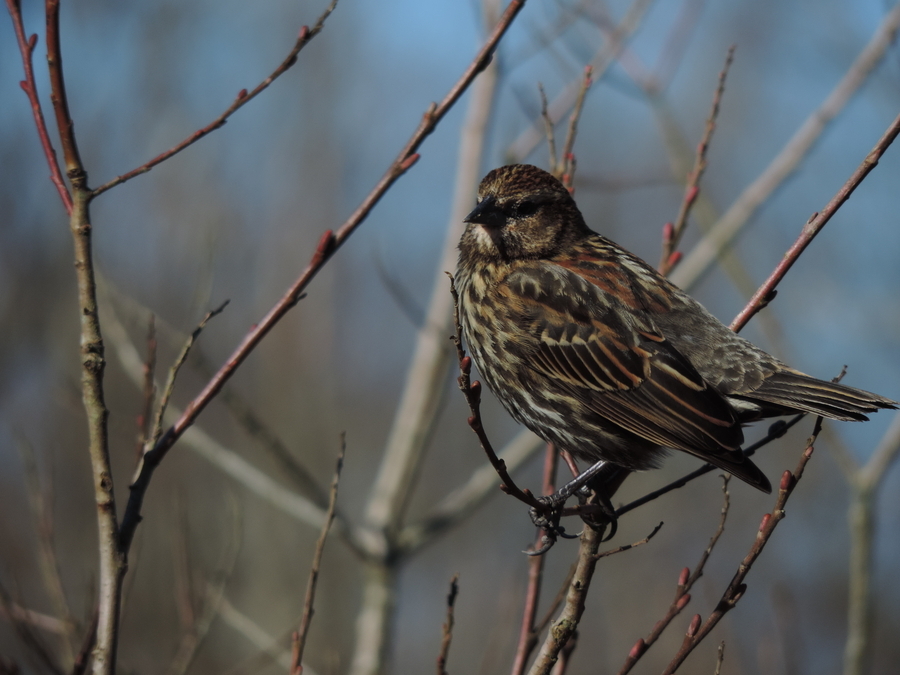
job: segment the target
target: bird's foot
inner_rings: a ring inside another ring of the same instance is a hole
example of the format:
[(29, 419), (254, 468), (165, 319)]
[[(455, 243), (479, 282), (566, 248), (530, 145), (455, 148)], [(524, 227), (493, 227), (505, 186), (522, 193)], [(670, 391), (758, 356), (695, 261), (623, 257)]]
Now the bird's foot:
[(576, 496), (580, 505), (575, 511), (590, 528), (599, 529), (609, 527), (609, 532), (603, 541), (607, 541), (613, 537), (617, 530), (617, 516), (605, 488), (610, 476), (616, 476), (622, 469), (606, 462), (599, 461), (553, 494), (537, 498), (542, 506), (531, 508), (530, 515), (533, 523), (543, 530), (542, 545), (536, 550), (527, 553), (531, 555), (542, 555), (554, 545), (558, 537), (574, 539), (579, 536), (566, 533), (565, 529), (559, 522), (563, 514), (566, 501), (572, 496)]

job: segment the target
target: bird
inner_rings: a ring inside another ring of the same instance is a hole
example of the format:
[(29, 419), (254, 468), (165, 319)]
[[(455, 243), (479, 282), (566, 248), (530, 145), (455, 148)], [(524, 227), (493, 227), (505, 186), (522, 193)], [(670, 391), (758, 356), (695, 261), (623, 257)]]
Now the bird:
[(476, 207), (466, 216), (455, 277), (462, 338), (483, 380), (513, 418), (545, 440), (583, 460), (608, 463), (635, 472), (659, 467), (669, 448), (687, 452), (768, 493), (772, 488), (765, 474), (742, 452), (743, 426), (760, 419), (803, 412), (838, 420), (868, 420), (866, 413), (897, 406), (897, 402), (872, 393), (815, 378), (790, 367), (732, 331), (695, 300), (638, 257), (589, 228), (568, 189), (551, 174), (533, 165), (515, 164), (492, 169), (479, 184)]

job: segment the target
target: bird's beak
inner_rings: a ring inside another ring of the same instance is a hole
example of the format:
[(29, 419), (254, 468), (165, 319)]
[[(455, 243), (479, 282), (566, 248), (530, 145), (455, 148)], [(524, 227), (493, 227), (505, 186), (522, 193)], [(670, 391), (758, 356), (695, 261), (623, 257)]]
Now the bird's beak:
[(494, 196), (490, 195), (482, 199), (476, 206), (463, 220), (467, 223), (479, 224), (491, 228), (500, 228), (506, 221), (506, 216), (496, 205), (496, 200)]

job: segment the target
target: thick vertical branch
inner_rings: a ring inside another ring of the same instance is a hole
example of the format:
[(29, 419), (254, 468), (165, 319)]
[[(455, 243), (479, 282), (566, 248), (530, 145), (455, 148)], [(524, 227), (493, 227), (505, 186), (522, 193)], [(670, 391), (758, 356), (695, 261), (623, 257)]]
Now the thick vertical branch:
[(111, 675), (115, 670), (121, 590), (126, 567), (124, 557), (118, 548), (118, 525), (108, 445), (108, 412), (104, 397), (103, 378), (105, 366), (104, 347), (99, 321), (92, 251), (92, 230), (89, 207), (92, 198), (74, 134), (74, 126), (68, 107), (59, 37), (59, 0), (46, 0), (46, 15), (48, 51), (47, 59), (51, 85), (51, 96), (67, 174), (72, 186), (73, 204), (70, 219), (70, 228), (73, 237), (81, 332), (80, 344), (82, 397), (88, 424), (89, 449), (93, 475), (99, 534), (99, 615), (96, 644), (93, 653), (94, 675)]

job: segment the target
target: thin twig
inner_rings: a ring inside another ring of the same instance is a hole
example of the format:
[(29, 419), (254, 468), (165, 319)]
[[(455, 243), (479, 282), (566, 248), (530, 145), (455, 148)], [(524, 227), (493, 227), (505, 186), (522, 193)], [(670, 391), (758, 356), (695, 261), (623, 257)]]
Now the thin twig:
[(230, 300), (225, 300), (220, 306), (208, 312), (188, 337), (170, 369), (159, 402), (153, 422), (151, 434), (145, 449), (149, 451), (157, 441), (162, 433), (163, 419), (173, 392), (178, 373), (186, 360), (194, 344), (209, 321), (214, 317), (223, 312)]
[(151, 314), (148, 323), (147, 346), (147, 358), (143, 365), (142, 407), (138, 419), (138, 438), (136, 448), (136, 460), (139, 461), (150, 436), (152, 426), (151, 421), (153, 417), (153, 407), (156, 395), (155, 377), (157, 354), (157, 345), (155, 322), (155, 315)]
[(591, 85), (593, 69), (589, 64), (585, 69), (573, 110), (570, 116), (569, 123), (562, 154), (559, 160), (558, 168), (561, 172), (561, 176), (557, 176), (566, 188), (571, 192), (573, 188), (576, 163), (574, 152), (574, 146), (578, 124), (582, 111), (587, 92)]
[(725, 641), (723, 640), (719, 645), (717, 652), (717, 656), (716, 667), (713, 675), (720, 675), (722, 666), (724, 662)]
[[(519, 638), (511, 671), (512, 675), (522, 675), (525, 671), (528, 659), (537, 643), (537, 632), (535, 628), (535, 623), (543, 577), (545, 555), (529, 556), (529, 565), (528, 580), (526, 588), (524, 606)], [(559, 455), (552, 443), (546, 443), (543, 472), (543, 495), (550, 495), (555, 492), (556, 472)], [(538, 529), (536, 541), (531, 550), (536, 550), (543, 545), (543, 531)]]
[(776, 287), (806, 248), (837, 211), (850, 197), (854, 191), (875, 167), (884, 153), (900, 133), (900, 115), (898, 115), (860, 165), (824, 208), (821, 212), (812, 215), (804, 226), (799, 237), (788, 250), (767, 280), (757, 291), (731, 325), (732, 330), (738, 331), (759, 311), (772, 299)]
[[(653, 0), (633, 0), (620, 23), (591, 60), (589, 65), (592, 67), (595, 81), (602, 78), (606, 72), (616, 61), (628, 38), (636, 31)], [(543, 124), (536, 121), (525, 129), (511, 145), (506, 154), (515, 162), (524, 161), (543, 139)], [(583, 83), (583, 76), (569, 83), (551, 103), (548, 110), (549, 116), (554, 125), (564, 118), (574, 106)]]
[(20, 86), (28, 97), (31, 107), (41, 146), (45, 156), (50, 172), (50, 177), (62, 201), (67, 214), (71, 214), (73, 206), (72, 198), (65, 183), (56, 152), (51, 141), (36, 86), (33, 65), (33, 54), (39, 37), (34, 33), (26, 40), (20, 0), (5, 0), (12, 20), (17, 41), (20, 51), (26, 79), (20, 82)]
[(476, 434), (482, 447), (490, 462), (501, 479), (501, 489), (505, 492), (534, 508), (542, 508), (541, 504), (528, 489), (522, 490), (515, 483), (509, 474), (505, 463), (499, 459), (487, 435), (482, 422), (480, 411), (480, 402), (482, 387), (480, 381), (471, 381), (470, 377), (472, 363), (471, 358), (465, 352), (462, 341), (462, 331), (459, 315), (459, 301), (453, 275), (447, 273), (450, 280), (451, 292), (454, 302), (454, 319), (456, 327), (456, 334), (452, 338), (456, 347), (460, 366), (460, 374), (458, 378), (459, 388), (463, 393), (469, 406), (471, 415), (468, 419), (468, 424)]
[(626, 544), (609, 550), (597, 553), (595, 558), (599, 559), (621, 553), (645, 544), (649, 542), (660, 530), (664, 523), (660, 522), (646, 537), (636, 542), (630, 544)]
[(549, 159), (549, 172), (559, 179), (562, 173), (558, 158), (556, 153), (554, 129), (554, 125), (548, 114), (548, 106), (546, 94), (542, 84), (539, 81), (538, 86), (541, 102), (541, 117), (543, 121), (548, 149)]
[(173, 147), (137, 168), (117, 177), (95, 189), (92, 196), (96, 197), (110, 189), (150, 170), (222, 126), (239, 109), (271, 85), (273, 81), (279, 77), (296, 63), (299, 52), (323, 29), (325, 22), (336, 7), (337, 0), (333, 0), (320, 16), (311, 30), (308, 26), (302, 26), (295, 44), (287, 56), (275, 70), (250, 92), (245, 89), (240, 91), (230, 106), (218, 117), (206, 126), (198, 130)]
[(730, 504), (729, 494), (727, 488), (730, 477), (726, 476), (723, 479), (723, 503), (717, 528), (710, 540), (693, 571), (685, 568), (681, 571), (676, 588), (676, 593), (665, 615), (655, 625), (646, 638), (641, 638), (634, 644), (617, 675), (624, 675), (631, 670), (691, 600), (690, 591), (702, 574), (713, 549), (724, 531), (725, 524)]
[[(695, 479), (718, 469), (710, 464), (705, 464), (696, 470), (689, 473), (661, 488), (631, 502), (617, 509), (616, 513), (618, 517), (676, 489), (683, 487)], [(752, 456), (759, 449), (771, 442), (781, 437), (792, 427), (805, 417), (805, 413), (801, 413), (786, 421), (780, 420), (771, 425), (765, 437), (744, 449), (745, 456)]]
[(735, 46), (731, 46), (728, 51), (723, 69), (719, 75), (718, 84), (714, 94), (710, 113), (707, 119), (703, 136), (697, 147), (694, 166), (688, 177), (684, 196), (675, 223), (664, 227), (663, 247), (658, 271), (666, 277), (681, 258), (676, 255), (678, 245), (686, 228), (688, 216), (699, 194), (699, 184), (707, 165), (707, 153), (710, 141), (715, 128), (727, 76), (734, 56)]
[(329, 530), (334, 518), (340, 478), (346, 448), (345, 435), (341, 433), (340, 449), (330, 490), (328, 507), (325, 520), (319, 537), (317, 541), (309, 574), (302, 616), (298, 630), (292, 634), (292, 653), (290, 675), (303, 675), (302, 658), (314, 611), (314, 604), (318, 577), (325, 545)]
[(699, 615), (695, 616), (687, 633), (681, 647), (665, 670), (663, 675), (674, 673), (692, 651), (709, 633), (718, 623), (726, 613), (732, 609), (743, 596), (746, 590), (744, 579), (768, 542), (778, 524), (785, 516), (784, 508), (798, 482), (802, 477), (805, 467), (814, 452), (814, 445), (822, 425), (822, 418), (818, 416), (812, 434), (793, 474), (787, 469), (782, 476), (775, 506), (771, 513), (764, 514), (754, 542), (710, 616), (701, 624)]
[(443, 626), (441, 647), (437, 659), (437, 675), (447, 675), (446, 666), (451, 642), (454, 623), (454, 609), (458, 591), (458, 581), (459, 575), (455, 574), (451, 580), (450, 585), (450, 590), (447, 597), (447, 609), (446, 620)]
[(896, 4), (885, 16), (870, 40), (857, 57), (844, 76), (818, 108), (811, 113), (779, 153), (759, 176), (742, 193), (726, 212), (681, 263), (672, 276), (673, 283), (682, 288), (688, 288), (708, 270), (717, 258), (774, 192), (797, 168), (832, 120), (836, 117), (881, 61), (900, 29), (900, 4)]
[(418, 160), (417, 150), (476, 77), (487, 66), (499, 41), (523, 6), (526, 0), (512, 0), (485, 44), (439, 105), (432, 104), (410, 139), (383, 176), (362, 203), (336, 232), (326, 231), (321, 238), (315, 253), (306, 268), (295, 282), (262, 320), (244, 337), (241, 343), (214, 376), (188, 406), (180, 418), (165, 432), (151, 451), (145, 454), (136, 480), (132, 483), (129, 501), (122, 519), (120, 542), (123, 551), (127, 551), (140, 519), (141, 505), (153, 473), (168, 451), (214, 397), (264, 337), (298, 301), (307, 286), (339, 247), (349, 238), (391, 186)]

